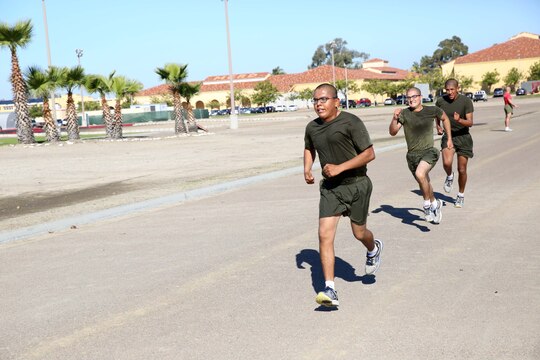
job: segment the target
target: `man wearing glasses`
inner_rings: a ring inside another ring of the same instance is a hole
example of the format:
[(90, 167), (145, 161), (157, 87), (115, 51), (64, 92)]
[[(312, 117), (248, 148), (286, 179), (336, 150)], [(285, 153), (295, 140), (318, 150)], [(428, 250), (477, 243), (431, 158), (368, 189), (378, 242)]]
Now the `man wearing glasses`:
[(450, 130), (450, 123), (448, 118), (442, 109), (434, 106), (423, 107), (421, 92), (417, 87), (412, 87), (407, 92), (408, 108), (395, 110), (389, 128), (389, 132), (391, 136), (395, 136), (403, 126), (408, 150), (406, 157), (409, 169), (417, 181), (424, 200), (423, 208), (426, 221), (436, 224), (440, 223), (442, 219), (442, 200), (435, 198), (432, 186), (430, 180), (429, 173), (438, 160), (439, 156), (439, 150), (434, 147), (434, 136), (433, 132), (434, 124), (434, 120), (443, 120), (444, 129), (448, 135), (446, 145), (449, 150), (453, 148), (452, 138)]
[(319, 222), (319, 249), (325, 283), (325, 289), (316, 295), (316, 302), (322, 306), (334, 307), (339, 305), (334, 279), (334, 267), (335, 263), (334, 242), (338, 222), (342, 215), (350, 218), (353, 236), (367, 248), (367, 257), (365, 267), (366, 275), (374, 274), (380, 266), (380, 258), (383, 246), (382, 240), (374, 239), (373, 234), (366, 226), (372, 184), (367, 174), (367, 164), (374, 159), (375, 155), (370, 137), (364, 124), (357, 116), (339, 110), (340, 101), (335, 87), (329, 84), (322, 84), (315, 88), (313, 102), (315, 111), (318, 117), (306, 125), (304, 156), (304, 178), (307, 184), (315, 184), (311, 168), (318, 153), (323, 177), (320, 183)]
[[(452, 190), (454, 178), (453, 167), (454, 152), (457, 154), (457, 168), (459, 176), (458, 181), (459, 189), (454, 204), (455, 208), (462, 208), (464, 204), (464, 195), (467, 178), (467, 169), (468, 159), (473, 157), (473, 140), (469, 132), (469, 128), (473, 125), (473, 113), (474, 109), (472, 101), (469, 98), (458, 93), (459, 87), (458, 81), (454, 79), (450, 79), (445, 82), (446, 95), (438, 98), (436, 102), (436, 106), (442, 109), (446, 114), (450, 120), (451, 126), (451, 135), (454, 148), (447, 148), (446, 141), (448, 131), (445, 132), (442, 138), (441, 143), (443, 162), (443, 167), (447, 176), (444, 183), (444, 190), (449, 194)], [(438, 134), (443, 134), (442, 129), (437, 121)]]

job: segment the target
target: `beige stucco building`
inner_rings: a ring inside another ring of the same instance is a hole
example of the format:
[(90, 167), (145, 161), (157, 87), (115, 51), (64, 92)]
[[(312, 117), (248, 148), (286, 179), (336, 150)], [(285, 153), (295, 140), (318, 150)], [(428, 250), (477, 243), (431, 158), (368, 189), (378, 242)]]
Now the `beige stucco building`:
[(540, 35), (522, 32), (516, 35), (507, 41), (500, 44), (496, 44), (490, 47), (458, 58), (441, 66), (444, 77), (457, 76), (465, 76), (473, 78), (473, 85), (468, 90), (472, 91), (481, 89), (481, 83), (483, 75), (487, 72), (496, 70), (499, 74), (500, 81), (492, 86), (492, 88), (505, 86), (504, 79), (512, 68), (517, 68), (523, 75), (519, 82), (526, 80), (531, 66), (540, 60)]
[[(374, 59), (364, 62), (362, 69), (347, 69), (325, 65), (299, 73), (293, 74), (273, 75), (267, 72), (243, 74), (237, 74), (232, 77), (235, 91), (241, 90), (241, 94), (249, 98), (253, 95), (255, 86), (261, 81), (270, 81), (282, 95), (276, 102), (285, 104), (292, 103), (290, 99), (291, 94), (300, 92), (305, 89), (313, 89), (320, 84), (326, 82), (331, 83), (335, 80), (346, 80), (350, 83), (354, 83), (360, 88), (365, 80), (374, 79), (397, 81), (403, 80), (412, 75), (410, 72), (388, 66), (388, 61), (380, 59)], [(220, 108), (228, 107), (227, 101), (230, 94), (230, 82), (228, 74), (227, 75), (211, 76), (202, 81), (200, 93), (192, 98), (190, 102), (197, 109), (209, 108), (212, 102), (219, 103)], [(137, 104), (149, 104), (158, 97), (167, 94), (167, 86), (164, 84), (140, 91), (135, 97)], [(348, 93), (349, 99), (369, 98), (373, 101), (381, 101), (383, 97), (375, 99), (372, 94), (362, 91)], [(301, 106), (304, 102), (297, 100), (296, 102)], [(247, 104), (252, 107), (257, 104)]]

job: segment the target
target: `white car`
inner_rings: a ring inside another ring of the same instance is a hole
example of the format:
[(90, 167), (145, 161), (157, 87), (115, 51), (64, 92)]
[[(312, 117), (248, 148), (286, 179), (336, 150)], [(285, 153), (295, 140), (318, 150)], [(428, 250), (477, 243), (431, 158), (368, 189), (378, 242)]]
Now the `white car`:
[(289, 105), (287, 109), (287, 111), (296, 111), (298, 110), (298, 106), (294, 104), (290, 105)]
[(283, 112), (287, 111), (287, 107), (284, 105), (276, 105), (275, 107), (275, 111), (278, 112)]
[(487, 94), (484, 90), (480, 90), (475, 93), (473, 99), (474, 102), (479, 101), (484, 101), (484, 102), (488, 100)]

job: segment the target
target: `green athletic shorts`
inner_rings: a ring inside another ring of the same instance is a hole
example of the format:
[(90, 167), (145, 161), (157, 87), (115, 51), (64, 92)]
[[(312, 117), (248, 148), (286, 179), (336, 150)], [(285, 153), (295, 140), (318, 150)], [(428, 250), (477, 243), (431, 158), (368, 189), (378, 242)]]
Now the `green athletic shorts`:
[(347, 179), (338, 185), (330, 185), (328, 181), (322, 180), (320, 184), (319, 218), (329, 217), (339, 215), (348, 216), (353, 223), (360, 225), (366, 224), (368, 213), (370, 197), (372, 192), (372, 183), (368, 176), (361, 176)]
[(424, 150), (411, 152), (407, 152), (406, 158), (409, 169), (414, 177), (417, 168), (421, 160), (425, 161), (433, 167), (438, 160), (441, 152), (434, 147), (428, 149)]
[[(453, 143), (456, 154), (469, 158), (473, 158), (474, 155), (473, 150), (473, 140), (471, 135), (468, 133), (463, 135), (455, 136), (453, 134), (452, 139)], [(445, 133), (441, 140), (441, 148), (444, 149), (447, 147), (447, 138)]]
[(513, 107), (510, 105), (508, 104), (504, 106), (504, 110), (506, 115), (511, 114), (513, 114)]

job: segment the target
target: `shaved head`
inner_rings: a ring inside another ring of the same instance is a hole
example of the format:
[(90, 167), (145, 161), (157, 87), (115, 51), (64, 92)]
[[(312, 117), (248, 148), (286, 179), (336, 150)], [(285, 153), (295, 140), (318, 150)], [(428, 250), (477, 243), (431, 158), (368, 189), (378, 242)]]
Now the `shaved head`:
[(315, 88), (314, 93), (318, 91), (316, 90), (323, 89), (324, 89), (328, 91), (330, 95), (334, 96), (332, 97), (337, 97), (337, 89), (332, 85), (328, 83), (325, 83), (321, 84)]
[(448, 79), (445, 83), (445, 88), (449, 86), (454, 86), (456, 88), (460, 87), (459, 86), (459, 84), (457, 80), (452, 78), (450, 79)]

